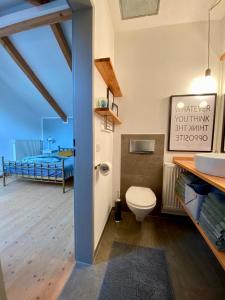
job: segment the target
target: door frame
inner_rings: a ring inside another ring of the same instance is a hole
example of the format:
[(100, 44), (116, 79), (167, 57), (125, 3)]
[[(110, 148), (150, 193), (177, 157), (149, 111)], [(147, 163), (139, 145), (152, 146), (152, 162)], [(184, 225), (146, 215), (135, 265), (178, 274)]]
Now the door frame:
[(73, 11), (72, 19), (73, 37), (72, 56), (73, 54), (73, 92), (74, 114), (74, 127), (75, 147), (76, 157), (75, 155), (74, 180), (74, 203), (75, 259), (78, 262), (92, 264), (94, 255), (94, 227), (93, 204), (93, 115), (93, 9), (90, 0), (67, 0)]

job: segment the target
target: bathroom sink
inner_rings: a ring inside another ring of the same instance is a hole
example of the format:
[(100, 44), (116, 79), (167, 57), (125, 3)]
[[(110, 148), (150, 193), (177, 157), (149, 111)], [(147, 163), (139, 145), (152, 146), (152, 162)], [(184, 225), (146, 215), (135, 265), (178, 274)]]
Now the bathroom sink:
[(225, 154), (219, 153), (207, 153), (209, 154), (203, 153), (205, 154), (196, 154), (194, 157), (195, 166), (198, 171), (214, 176), (225, 177)]

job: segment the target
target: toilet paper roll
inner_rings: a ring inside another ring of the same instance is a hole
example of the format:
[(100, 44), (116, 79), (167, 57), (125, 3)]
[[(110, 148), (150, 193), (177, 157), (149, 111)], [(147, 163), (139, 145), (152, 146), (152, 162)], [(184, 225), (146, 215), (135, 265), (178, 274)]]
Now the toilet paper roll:
[(108, 162), (104, 162), (100, 164), (100, 169), (99, 167), (100, 173), (104, 176), (106, 176), (110, 174), (112, 167), (112, 165)]

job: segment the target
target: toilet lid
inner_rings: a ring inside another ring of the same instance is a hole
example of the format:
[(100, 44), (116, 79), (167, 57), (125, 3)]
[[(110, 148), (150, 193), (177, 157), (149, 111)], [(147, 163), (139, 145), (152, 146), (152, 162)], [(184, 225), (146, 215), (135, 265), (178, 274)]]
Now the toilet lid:
[(143, 187), (138, 187), (132, 186), (127, 190), (126, 195), (126, 200), (131, 204), (132, 204), (136, 206), (147, 207), (152, 206), (156, 204), (156, 197), (153, 191), (149, 188)]

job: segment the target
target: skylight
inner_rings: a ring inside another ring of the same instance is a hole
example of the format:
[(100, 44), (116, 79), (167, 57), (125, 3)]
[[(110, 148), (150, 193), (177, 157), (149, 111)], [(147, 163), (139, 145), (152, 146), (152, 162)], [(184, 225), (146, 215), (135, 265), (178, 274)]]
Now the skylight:
[(120, 4), (121, 16), (123, 20), (134, 18), (147, 16), (154, 15), (158, 14), (159, 8), (159, 4), (160, 0), (120, 0)]

